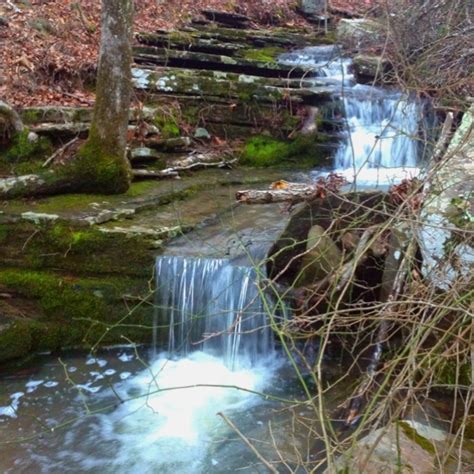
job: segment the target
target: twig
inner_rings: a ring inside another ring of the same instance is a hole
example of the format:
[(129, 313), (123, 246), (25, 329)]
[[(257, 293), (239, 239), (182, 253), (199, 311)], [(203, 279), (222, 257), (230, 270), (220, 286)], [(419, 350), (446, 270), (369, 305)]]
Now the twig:
[(436, 144), (433, 152), (432, 161), (437, 161), (441, 156), (446, 147), (447, 143), (449, 139), (452, 127), (454, 116), (452, 112), (448, 112), (445, 119), (439, 138)]
[(43, 164), (42, 167), (46, 167), (59, 156), (64, 152), (67, 148), (78, 140), (78, 137), (75, 137), (64, 145), (50, 156)]
[(273, 473), (278, 474), (278, 470), (267, 461), (250, 442), (243, 434), (233, 423), (228, 417), (221, 412), (218, 412), (217, 415), (223, 418), (223, 419), (237, 434), (248, 447), (269, 470), (269, 471)]

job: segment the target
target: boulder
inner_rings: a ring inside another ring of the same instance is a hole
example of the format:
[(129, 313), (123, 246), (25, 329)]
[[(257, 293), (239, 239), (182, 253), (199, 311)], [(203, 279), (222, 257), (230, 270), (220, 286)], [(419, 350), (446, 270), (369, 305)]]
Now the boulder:
[(404, 420), (389, 425), (371, 432), (366, 436), (355, 442), (354, 446), (336, 459), (332, 470), (327, 469), (324, 473), (343, 472), (349, 472), (353, 474), (394, 474), (399, 473), (430, 474), (436, 472), (471, 472), (473, 457), (468, 444), (459, 445), (459, 441), (443, 429), (435, 426), (426, 417), (424, 421)]
[(318, 15), (323, 15), (325, 11), (326, 4), (325, 0), (300, 0), (300, 5), (299, 7), (301, 12), (305, 15), (313, 16)]
[(353, 59), (353, 69), (358, 83), (370, 83), (374, 82), (379, 83), (389, 82), (389, 78), (388, 75), (391, 69), (390, 61), (382, 57), (362, 54), (358, 54)]
[(323, 227), (319, 225), (315, 225), (309, 229), (306, 245), (306, 251), (302, 259), (300, 272), (295, 283), (296, 287), (308, 286), (321, 280), (330, 273), (333, 269), (338, 267), (342, 261), (342, 252), (334, 242)]
[(347, 47), (355, 48), (357, 49), (375, 44), (380, 42), (382, 38), (382, 28), (377, 22), (367, 19), (341, 19), (337, 27), (337, 38), (340, 43)]
[(334, 471), (325, 470), (327, 474), (335, 472), (349, 472), (353, 474), (393, 474), (401, 472), (408, 472), (420, 474), (439, 472), (436, 467), (433, 452), (424, 448), (411, 439), (400, 426), (393, 424), (387, 428), (381, 428), (372, 432), (355, 443), (353, 448), (336, 459)]

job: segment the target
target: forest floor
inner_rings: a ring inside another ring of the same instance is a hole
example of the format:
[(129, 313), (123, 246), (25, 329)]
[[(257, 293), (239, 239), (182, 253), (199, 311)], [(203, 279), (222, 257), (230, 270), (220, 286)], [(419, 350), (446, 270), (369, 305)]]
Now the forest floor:
[[(11, 0), (0, 5), (0, 40), (2, 44), (0, 51), (0, 99), (16, 107), (38, 105), (92, 105), (95, 96), (85, 85), (95, 77), (96, 65), (100, 35), (100, 2), (96, 0)], [(285, 0), (236, 0), (228, 3), (217, 0), (140, 0), (135, 2), (135, 31), (151, 31), (179, 27), (199, 16), (202, 9), (215, 9), (245, 14), (251, 18), (255, 27), (281, 26), (291, 28), (312, 28), (296, 10), (296, 2)], [(376, 0), (330, 0), (331, 12), (344, 15), (361, 15), (374, 4)]]

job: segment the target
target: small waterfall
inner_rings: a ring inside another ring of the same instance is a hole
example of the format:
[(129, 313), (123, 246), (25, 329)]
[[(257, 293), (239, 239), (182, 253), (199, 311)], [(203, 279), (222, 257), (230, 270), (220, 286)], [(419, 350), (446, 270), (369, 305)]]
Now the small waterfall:
[(227, 366), (234, 367), (244, 362), (253, 363), (261, 357), (270, 354), (274, 348), (274, 337), (267, 318), (266, 304), (274, 310), (268, 297), (262, 295), (257, 285), (257, 272), (252, 267), (234, 266), (226, 259), (198, 258), (166, 256), (157, 258), (156, 267), (157, 288), (155, 301), (156, 307), (156, 317), (158, 325), (170, 324), (168, 342), (170, 352), (184, 355), (198, 349), (223, 358)]
[(381, 95), (378, 91), (373, 91), (371, 87), (357, 85), (343, 98), (346, 118), (345, 144), (338, 149), (335, 159), (335, 169), (344, 169), (353, 168), (358, 171), (367, 168), (393, 168), (416, 167), (418, 163), (417, 135), (418, 131), (418, 107), (416, 103), (405, 98), (400, 94)]
[(323, 85), (333, 86), (336, 115), (341, 113), (345, 125), (342, 134), (342, 142), (335, 155), (334, 162), (334, 171), (344, 175), (352, 182), (368, 184), (388, 184), (419, 173), (420, 149), (417, 139), (420, 125), (421, 109), (420, 104), (405, 94), (399, 92), (378, 87), (356, 84), (352, 72), (352, 60), (339, 56), (338, 49), (332, 46), (307, 48), (280, 56), (280, 61), (287, 64), (311, 66), (314, 70), (315, 87)]

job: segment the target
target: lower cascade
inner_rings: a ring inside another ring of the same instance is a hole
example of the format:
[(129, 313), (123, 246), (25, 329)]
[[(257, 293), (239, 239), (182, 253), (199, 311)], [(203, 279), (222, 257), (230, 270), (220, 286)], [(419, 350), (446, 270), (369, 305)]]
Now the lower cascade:
[(260, 358), (270, 355), (274, 350), (274, 339), (267, 316), (268, 312), (275, 314), (275, 310), (269, 298), (262, 293), (257, 284), (258, 280), (257, 270), (251, 267), (237, 266), (225, 259), (197, 258), (166, 256), (157, 258), (156, 267), (157, 287), (155, 300), (156, 310), (154, 327), (169, 324), (169, 333), (168, 344), (170, 353), (184, 355), (198, 349), (223, 359), (227, 366), (233, 368), (246, 363), (254, 363)]

